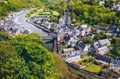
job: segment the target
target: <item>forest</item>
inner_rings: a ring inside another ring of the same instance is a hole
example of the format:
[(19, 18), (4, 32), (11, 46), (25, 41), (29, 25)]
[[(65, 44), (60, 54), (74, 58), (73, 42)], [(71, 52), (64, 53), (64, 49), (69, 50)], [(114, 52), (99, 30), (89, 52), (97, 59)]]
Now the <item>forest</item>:
[(68, 69), (66, 64), (64, 62), (56, 53), (52, 53), (50, 52), (44, 47), (45, 43), (40, 37), (38, 34), (34, 33), (26, 35), (21, 35), (13, 37), (8, 36), (7, 33), (0, 33), (0, 79), (68, 79), (73, 78), (71, 79), (76, 79), (75, 77), (71, 75)]
[[(98, 26), (103, 26), (107, 27), (114, 26), (120, 27), (120, 12), (117, 12), (111, 11), (111, 8), (114, 2), (114, 0), (106, 0), (105, 5), (99, 5), (99, 0), (70, 0), (69, 5), (68, 3), (69, 12), (70, 10), (70, 15), (72, 19), (72, 20), (76, 20), (76, 24), (78, 25), (83, 24), (88, 24), (93, 26), (100, 25)], [(52, 9), (59, 11), (62, 17), (64, 15), (65, 7), (66, 7), (65, 4), (66, 4), (65, 1), (60, 1), (62, 2), (55, 3), (54, 5), (52, 4), (48, 6), (51, 10)]]

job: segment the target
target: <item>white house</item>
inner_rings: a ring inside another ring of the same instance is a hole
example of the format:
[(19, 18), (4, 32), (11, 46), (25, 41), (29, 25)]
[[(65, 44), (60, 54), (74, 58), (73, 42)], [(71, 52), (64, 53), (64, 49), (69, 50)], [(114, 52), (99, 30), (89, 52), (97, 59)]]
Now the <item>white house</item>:
[(118, 72), (116, 73), (120, 74), (120, 60), (117, 60), (111, 59), (110, 65), (110, 69), (113, 69), (113, 71)]
[(84, 29), (88, 27), (88, 25), (84, 24), (80, 26), (82, 27), (80, 28), (84, 28)]
[(50, 23), (47, 21), (44, 22), (40, 25), (44, 26), (49, 29), (51, 28), (51, 23)]
[(77, 37), (80, 33), (80, 30), (76, 29), (75, 31), (75, 35), (77, 35)]
[(108, 40), (110, 39), (103, 39), (98, 41), (100, 45), (101, 46), (103, 46), (108, 45), (106, 46), (111, 45), (111, 42)]
[(86, 45), (84, 49), (83, 48), (83, 52), (88, 52), (88, 50), (90, 46)]
[(76, 51), (72, 48), (66, 48), (68, 49), (63, 49), (63, 54), (66, 54)]
[(72, 40), (71, 42), (71, 46), (73, 46), (73, 47), (77, 44), (78, 40)]
[(64, 26), (65, 22), (63, 18), (60, 18), (59, 21), (60, 26)]
[(72, 52), (68, 54), (62, 54), (61, 56), (63, 59), (64, 60), (69, 63), (76, 61), (81, 59), (81, 56), (79, 51), (74, 51), (76, 52)]
[(103, 55), (108, 53), (110, 50), (107, 46), (102, 46), (104, 47), (99, 47), (96, 53)]
[(90, 46), (88, 45), (87, 45), (81, 41), (77, 44), (77, 48), (81, 51), (84, 52), (88, 52), (88, 50)]
[(32, 19), (34, 21), (39, 20), (42, 21), (40, 20), (45, 19), (49, 21), (50, 20), (50, 16), (48, 15), (41, 15), (37, 16), (33, 16)]
[(71, 45), (73, 47), (77, 44), (78, 40), (73, 37), (71, 37), (68, 43), (68, 45)]
[(80, 34), (81, 36), (85, 36), (86, 31), (84, 30), (82, 30)]

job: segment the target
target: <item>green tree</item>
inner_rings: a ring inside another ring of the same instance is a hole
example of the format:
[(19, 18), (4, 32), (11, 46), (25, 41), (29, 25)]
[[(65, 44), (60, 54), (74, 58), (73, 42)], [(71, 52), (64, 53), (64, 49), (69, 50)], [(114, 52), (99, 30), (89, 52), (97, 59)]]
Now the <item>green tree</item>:
[(6, 40), (6, 34), (1, 34), (4, 40), (0, 41), (0, 73), (0, 78), (3, 79), (10, 78), (21, 79), (34, 79), (32, 78), (39, 79), (56, 79), (58, 76), (58, 72), (57, 74), (56, 70), (54, 66), (54, 62), (55, 63), (51, 53), (46, 49), (44, 47), (44, 43), (38, 34), (32, 33), (34, 34), (23, 35), (12, 37), (7, 37), (10, 39)]
[(0, 78), (3, 79), (12, 78), (10, 79), (14, 78), (18, 79), (19, 78), (26, 78), (24, 79), (32, 77), (32, 75), (30, 75), (29, 67), (27, 66), (24, 59), (20, 57), (17, 53), (12, 47), (13, 46), (5, 45), (1, 45), (0, 48)]

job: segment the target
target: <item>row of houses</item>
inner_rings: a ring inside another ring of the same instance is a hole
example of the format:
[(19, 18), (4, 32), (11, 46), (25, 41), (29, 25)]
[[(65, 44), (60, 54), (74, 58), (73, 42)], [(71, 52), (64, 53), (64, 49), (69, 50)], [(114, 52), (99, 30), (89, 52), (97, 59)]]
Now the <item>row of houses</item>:
[(64, 49), (63, 52), (63, 54), (61, 54), (62, 59), (69, 63), (80, 60), (81, 58), (81, 56), (80, 51), (76, 51), (72, 48), (67, 48), (69, 49)]
[(15, 13), (14, 13), (10, 15), (10, 13), (7, 19), (7, 17), (1, 20), (0, 23), (0, 31), (3, 32), (8, 32), (10, 36), (11, 34), (13, 36), (14, 35), (23, 34), (27, 34), (31, 31), (30, 30), (24, 29), (21, 24), (20, 24), (16, 21), (16, 17), (17, 17), (23, 13), (23, 11)]
[(37, 15), (39, 16), (35, 16), (31, 17), (31, 20), (34, 22), (41, 23), (43, 20), (50, 21), (50, 15)]
[(94, 35), (95, 34), (90, 33), (91, 31), (91, 27), (86, 25), (84, 25), (73, 27), (62, 27), (58, 25), (58, 26), (55, 27), (55, 30), (58, 34), (58, 42), (60, 42), (62, 41), (60, 40), (64, 40), (61, 42), (63, 42), (65, 42), (68, 46), (71, 42), (73, 47), (79, 38), (80, 37), (85, 37), (83, 36), (88, 37), (92, 37), (93, 39)]
[(100, 26), (98, 26), (97, 30), (96, 28), (96, 33), (99, 33), (103, 31), (106, 32), (107, 35), (113, 36), (120, 37), (120, 29), (117, 27), (113, 27), (115, 26), (107, 28)]
[(95, 52), (102, 55), (106, 54), (111, 50), (107, 47), (111, 45), (111, 41), (110, 43), (109, 39), (103, 39), (101, 40), (100, 40), (96, 42), (94, 42), (93, 47), (95, 48)]
[(64, 33), (63, 32), (65, 33), (66, 32), (71, 35), (73, 32), (75, 36), (76, 35), (85, 36), (91, 32), (91, 26), (86, 25), (84, 24), (80, 26), (73, 27), (71, 24), (64, 26), (64, 21), (65, 23), (64, 19), (60, 18), (59, 21), (59, 23), (57, 27), (55, 28), (57, 32), (62, 33), (60, 32)]
[[(85, 42), (79, 41), (76, 40), (75, 43), (74, 47), (78, 49), (74, 50), (74, 48), (71, 48), (63, 49), (62, 54), (63, 55), (61, 55), (64, 60), (70, 62), (77, 61), (75, 60), (80, 60), (80, 58), (82, 55), (86, 55), (90, 50), (91, 46), (84, 43)], [(98, 54), (102, 56), (108, 53), (109, 53), (110, 50), (107, 46), (111, 45), (111, 42), (107, 39), (101, 39), (103, 40), (99, 40), (99, 41), (94, 43), (92, 46), (93, 48), (94, 46), (93, 50), (94, 48), (94, 53)], [(74, 53), (75, 53), (77, 52), (77, 53), (75, 56)], [(79, 55), (79, 59), (78, 57)]]
[(98, 54), (92, 53), (92, 56), (96, 58), (96, 61), (101, 63), (105, 65), (105, 64), (109, 65), (109, 69), (114, 71), (118, 73), (119, 75), (120, 73), (120, 59), (116, 60), (118, 59), (114, 59), (101, 55), (102, 54)]
[(112, 69), (119, 74), (120, 74), (120, 60), (117, 60), (111, 59), (110, 65), (110, 69)]

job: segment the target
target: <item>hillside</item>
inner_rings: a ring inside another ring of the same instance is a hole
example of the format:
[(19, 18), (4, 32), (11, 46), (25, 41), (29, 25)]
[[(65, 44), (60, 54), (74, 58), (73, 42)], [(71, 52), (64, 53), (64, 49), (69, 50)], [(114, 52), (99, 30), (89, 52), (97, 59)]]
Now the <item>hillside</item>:
[[(110, 1), (106, 1), (106, 4), (104, 5), (99, 5), (99, 1), (97, 0), (85, 0), (87, 1), (81, 0), (70, 0), (69, 5), (68, 3), (69, 12), (70, 10), (70, 15), (72, 19), (72, 20), (76, 20), (76, 24), (78, 25), (83, 24), (88, 24), (94, 26), (98, 25), (107, 27), (112, 26), (116, 26), (120, 27), (120, 20), (119, 16), (120, 18), (119, 12), (117, 12), (111, 11), (111, 9), (113, 2), (112, 0)], [(65, 7), (65, 2), (63, 1), (61, 2), (56, 3), (53, 5), (54, 4), (49, 5), (49, 8), (53, 9), (59, 12), (60, 12), (61, 16), (63, 16), (65, 9), (66, 5)]]
[(48, 2), (57, 2), (61, 0), (59, 0), (48, 0)]
[(0, 18), (1, 18), (8, 15), (8, 13), (10, 13), (12, 11), (16, 11), (27, 8), (38, 7), (42, 6), (42, 2), (39, 0), (4, 0), (0, 1)]
[(34, 79), (68, 79), (73, 78), (71, 79), (76, 79), (75, 77), (69, 74), (69, 71), (66, 65), (63, 61), (58, 55), (54, 53), (50, 53), (44, 46), (45, 43), (41, 40), (39, 35), (34, 33), (26, 35), (21, 35), (13, 37), (9, 37), (6, 33), (1, 33), (0, 31), (0, 72), (0, 79)]

